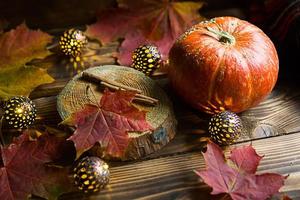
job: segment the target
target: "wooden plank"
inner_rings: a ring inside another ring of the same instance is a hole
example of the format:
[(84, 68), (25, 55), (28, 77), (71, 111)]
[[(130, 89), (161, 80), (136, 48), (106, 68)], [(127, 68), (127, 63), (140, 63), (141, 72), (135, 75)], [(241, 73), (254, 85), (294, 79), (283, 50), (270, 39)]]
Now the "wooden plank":
[(51, 50), (55, 53), (53, 55), (43, 60), (38, 63), (34, 63), (37, 65), (41, 65), (41, 67), (47, 67), (50, 75), (57, 80), (64, 78), (69, 78), (69, 79), (75, 75), (79, 72), (85, 69), (95, 66), (110, 64), (115, 64), (116, 62), (115, 54), (116, 54), (119, 43), (115, 42), (102, 45), (96, 40), (91, 40), (86, 47), (82, 51), (81, 57), (79, 61), (75, 62), (71, 62), (70, 57), (62, 55), (62, 54), (58, 47)]
[(57, 96), (65, 86), (70, 79), (71, 78), (60, 78), (62, 79), (55, 80), (55, 82), (49, 84), (45, 84), (38, 87), (31, 93), (29, 97), (32, 99), (35, 99), (45, 97)]
[[(111, 163), (112, 167), (111, 172), (112, 176), (110, 186), (98, 195), (94, 195), (89, 199), (173, 199), (211, 199), (210, 190), (205, 184), (201, 183), (192, 170), (196, 168), (205, 168), (200, 151), (204, 146), (200, 139), (207, 135), (206, 127), (209, 117), (194, 110), (179, 100), (175, 95), (171, 95), (174, 102), (176, 115), (179, 122), (178, 133), (174, 140), (163, 149), (137, 162), (125, 162)], [(268, 171), (291, 174), (282, 190), (295, 199), (300, 199), (300, 153), (299, 145), (300, 135), (300, 89), (282, 85), (276, 88), (268, 99), (256, 107), (241, 114), (246, 126), (245, 134), (238, 142), (237, 146), (245, 144), (245, 141), (252, 140), (259, 153), (266, 155), (259, 168), (259, 172)], [(50, 125), (56, 127), (61, 120), (56, 110), (56, 96), (75, 73), (80, 70), (97, 65), (115, 63), (115, 53), (119, 43), (110, 44), (100, 47), (98, 42), (90, 41), (90, 48), (86, 57), (88, 64), (83, 67), (75, 68), (69, 63), (67, 58), (55, 55), (46, 61), (45, 65), (52, 65), (49, 69), (51, 75), (57, 80), (53, 83), (41, 86), (34, 91), (31, 95), (38, 107), (38, 123)], [(69, 8), (69, 4), (56, 1), (54, 6), (61, 5), (57, 11), (61, 14), (56, 15), (41, 11), (37, 14), (46, 13), (36, 22), (36, 16), (31, 14), (37, 12), (28, 12), (30, 6), (25, 6), (26, 14), (31, 13), (26, 18), (29, 25), (46, 29), (59, 26), (84, 24), (91, 22), (94, 11), (85, 16), (87, 10), (94, 7), (90, 5), (98, 5), (99, 1), (92, 1), (94, 4), (86, 4), (83, 8), (76, 3), (72, 7), (82, 9), (79, 13)], [(233, 2), (239, 2), (235, 0), (230, 3), (223, 1), (212, 0), (207, 7), (215, 9), (236, 6)], [(79, 193), (73, 193), (64, 196), (60, 199), (80, 199), (85, 198)], [(14, 12), (6, 11), (6, 16), (14, 15), (11, 24), (12, 27), (24, 19), (15, 18)], [(220, 11), (224, 13), (228, 11), (238, 16), (243, 16), (239, 9)], [(64, 29), (51, 30), (51, 34), (60, 35)], [(205, 15), (210, 16), (218, 15), (219, 11), (215, 12), (206, 11)], [(58, 21), (59, 16), (65, 15), (66, 9), (68, 18)], [(47, 6), (36, 6), (47, 10)], [(43, 22), (41, 27), (39, 22)], [(273, 136), (284, 135), (279, 137)]]
[[(289, 86), (280, 86), (275, 89), (268, 99), (263, 102), (259, 105), (241, 114), (244, 123), (246, 127), (244, 135), (238, 142), (247, 141), (262, 138), (290, 133), (300, 131), (300, 90)], [(171, 99), (174, 103), (175, 113), (178, 121), (178, 125), (176, 137), (166, 146), (161, 150), (144, 158), (146, 159), (169, 155), (201, 149), (203, 145), (199, 145), (198, 141), (205, 136), (208, 137), (207, 125), (210, 116), (201, 113), (192, 109), (187, 105), (179, 100), (175, 95), (170, 94)], [(56, 127), (61, 120), (56, 110), (56, 96), (39, 98), (34, 100), (37, 105), (39, 119), (38, 123), (48, 124)], [(167, 87), (164, 89), (169, 93), (171, 93), (169, 88)]]
[(78, 72), (93, 66), (105, 65), (110, 64), (115, 64), (115, 60), (114, 55), (116, 53), (119, 43), (115, 42), (104, 45), (101, 46), (98, 41), (92, 40), (94, 41), (90, 41), (87, 47), (83, 53), (83, 60), (82, 58), (83, 65), (75, 67), (73, 63), (70, 62), (68, 57), (61, 55), (57, 47), (53, 50), (55, 54), (46, 58), (42, 61), (38, 60), (33, 62), (38, 66), (48, 68), (49, 74), (56, 80), (52, 83), (42, 85), (38, 87), (30, 94), (30, 98), (33, 99), (44, 97), (55, 96), (59, 94), (59, 93), (73, 76), (77, 74)]
[[(125, 198), (128, 199), (178, 199), (209, 199), (213, 198), (209, 194), (210, 190), (206, 185), (199, 180), (192, 170), (197, 169), (205, 169), (204, 161), (200, 151), (193, 152), (154, 159), (131, 163), (123, 163), (123, 166), (111, 167), (111, 181), (108, 187), (100, 193), (91, 197), (90, 199), (112, 199), (116, 200)], [(258, 169), (258, 173), (269, 172), (274, 172), (286, 175), (290, 175), (281, 191), (288, 194), (292, 199), (300, 199), (300, 144), (300, 132), (297, 133), (253, 141), (252, 144), (259, 154), (265, 155)], [(73, 193), (65, 195), (61, 199), (79, 199), (81, 194)], [(232, 147), (250, 144), (249, 142), (233, 145)], [(229, 149), (225, 151), (229, 153)]]

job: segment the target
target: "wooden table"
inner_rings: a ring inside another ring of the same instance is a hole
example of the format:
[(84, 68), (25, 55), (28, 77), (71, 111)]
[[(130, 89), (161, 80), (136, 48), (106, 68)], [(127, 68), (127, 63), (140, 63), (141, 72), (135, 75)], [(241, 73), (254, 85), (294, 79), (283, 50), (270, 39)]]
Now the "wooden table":
[[(72, 193), (63, 195), (60, 199), (111, 199), (115, 200), (134, 199), (160, 199), (164, 200), (175, 199), (181, 200), (186, 199), (211, 199), (210, 193), (211, 189), (201, 181), (193, 171), (195, 169), (205, 169), (204, 161), (201, 151), (205, 143), (201, 142), (201, 138), (208, 136), (207, 131), (207, 123), (210, 117), (191, 108), (182, 102), (173, 94), (167, 83), (167, 79), (161, 79), (156, 81), (158, 81), (170, 96), (174, 103), (174, 107), (178, 123), (178, 128), (177, 135), (169, 144), (159, 151), (140, 160), (128, 162), (111, 162), (111, 180), (109, 186), (100, 193), (89, 197), (85, 197), (80, 193)], [(265, 155), (258, 169), (258, 173), (267, 172), (275, 172), (289, 176), (281, 190), (281, 192), (288, 194), (292, 199), (300, 199), (300, 89), (290, 83), (278, 83), (271, 95), (263, 102), (259, 105), (245, 112), (240, 115), (245, 123), (247, 131), (239, 141), (226, 150), (227, 153), (233, 147), (252, 144), (259, 154)], [(57, 79), (54, 83), (42, 86), (36, 89), (31, 95), (37, 105), (40, 118), (39, 123), (50, 125), (55, 128), (61, 120), (56, 110), (56, 96), (68, 81), (73, 74), (63, 65), (59, 64), (54, 68), (50, 68), (50, 73)], [(112, 56), (116, 49), (116, 44), (112, 43), (99, 49), (93, 65), (108, 64), (113, 64), (115, 60)]]

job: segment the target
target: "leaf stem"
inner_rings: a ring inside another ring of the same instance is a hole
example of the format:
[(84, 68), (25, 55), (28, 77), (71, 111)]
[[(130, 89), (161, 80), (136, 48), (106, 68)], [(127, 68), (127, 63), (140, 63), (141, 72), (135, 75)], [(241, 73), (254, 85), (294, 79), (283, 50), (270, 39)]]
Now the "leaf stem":
[(58, 47), (59, 45), (59, 43), (57, 42), (55, 42), (51, 44), (46, 47), (47, 50), (51, 50)]
[(231, 199), (229, 195), (230, 194), (225, 194), (225, 196), (224, 194), (220, 200), (227, 200)]
[(88, 91), (90, 90), (92, 94), (95, 101), (95, 104), (98, 105), (96, 106), (100, 108), (101, 107), (98, 101), (97, 100), (96, 96), (95, 96), (94, 92), (91, 87), (90, 85), (91, 84), (87, 85), (86, 90), (87, 95), (90, 100)]

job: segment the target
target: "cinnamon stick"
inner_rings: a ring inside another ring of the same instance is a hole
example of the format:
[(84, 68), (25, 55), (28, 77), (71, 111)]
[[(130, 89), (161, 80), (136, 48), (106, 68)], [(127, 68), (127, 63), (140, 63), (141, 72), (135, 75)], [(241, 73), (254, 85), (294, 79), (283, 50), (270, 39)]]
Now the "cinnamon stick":
[(142, 103), (153, 106), (157, 105), (157, 102), (152, 101), (148, 99), (140, 98), (135, 96), (133, 100), (133, 101), (137, 102)]
[(115, 90), (122, 90), (122, 89), (116, 86), (110, 84), (106, 82), (101, 82), (100, 84), (110, 89)]
[(109, 80), (104, 77), (101, 77), (97, 75), (91, 73), (85, 72), (83, 72), (82, 75), (82, 77), (88, 79), (92, 80), (96, 82), (105, 82), (118, 87), (126, 90), (133, 91), (138, 93), (142, 93), (142, 91), (136, 88), (135, 88), (121, 84), (113, 80)]
[(108, 80), (104, 78), (90, 73), (84, 72), (83, 71), (82, 76), (83, 78), (96, 82), (110, 89), (115, 90), (127, 90), (137, 92), (137, 94), (135, 94), (134, 101), (135, 101), (151, 105), (155, 105), (159, 102), (157, 99), (141, 94), (141, 90), (128, 86), (124, 86), (124, 85), (111, 80)]

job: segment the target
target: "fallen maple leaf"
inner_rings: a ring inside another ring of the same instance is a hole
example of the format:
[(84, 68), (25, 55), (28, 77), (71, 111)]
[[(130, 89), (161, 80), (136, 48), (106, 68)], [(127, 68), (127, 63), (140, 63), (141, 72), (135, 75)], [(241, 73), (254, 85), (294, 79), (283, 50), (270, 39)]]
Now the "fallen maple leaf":
[(113, 157), (119, 157), (124, 154), (129, 142), (128, 132), (131, 131), (144, 132), (142, 131), (152, 130), (151, 125), (146, 120), (146, 112), (140, 110), (131, 104), (134, 97), (135, 93), (127, 91), (122, 91), (110, 92), (109, 90), (105, 90), (100, 102), (100, 106), (92, 105), (87, 105), (81, 110), (73, 114), (62, 123), (76, 126), (76, 130), (72, 136), (68, 139), (74, 142), (77, 153), (77, 158), (84, 152), (88, 150), (98, 142), (105, 149), (105, 153)]
[[(267, 173), (256, 175), (255, 173), (262, 157), (258, 155), (252, 146), (245, 146), (238, 148), (232, 150), (229, 159), (226, 163), (222, 149), (210, 141), (207, 146), (207, 151), (203, 154), (206, 164), (206, 171), (195, 171), (204, 181), (206, 183), (213, 188), (212, 194), (217, 195), (215, 194), (227, 193), (234, 200), (242, 200), (246, 199), (257, 200), (263, 200), (278, 192), (280, 188), (284, 185), (284, 180), (288, 177), (273, 173)], [(228, 163), (230, 161), (233, 163)]]
[(49, 83), (53, 81), (52, 77), (48, 75), (46, 70), (32, 66), (26, 66), (26, 63), (34, 59), (41, 59), (51, 54), (46, 48), (46, 45), (52, 40), (51, 36), (41, 31), (35, 31), (28, 29), (25, 24), (21, 24), (15, 29), (0, 35), (0, 99), (6, 99), (12, 96), (18, 95), (22, 95), (26, 96), (36, 87), (40, 85), (45, 83)]
[(0, 164), (0, 200), (21, 200), (25, 199), (31, 194), (49, 199), (55, 199), (62, 193), (70, 190), (72, 186), (68, 178), (68, 172), (66, 168), (50, 166), (49, 163), (59, 160), (67, 144), (63, 138), (52, 136), (46, 134), (33, 141), (30, 140), (29, 133), (25, 132), (17, 138), (7, 147), (2, 147), (0, 150), (1, 154), (0, 156), (2, 161)]
[(118, 9), (111, 9), (104, 12), (101, 12), (96, 23), (87, 27), (86, 34), (90, 37), (95, 38), (105, 43), (121, 38), (125, 38), (126, 43), (121, 48), (118, 57), (119, 64), (126, 65), (131, 64), (131, 54), (134, 49), (143, 44), (156, 44), (162, 53), (162, 58), (165, 59), (174, 40), (188, 28), (203, 18), (198, 14), (198, 10), (203, 6), (203, 2), (193, 2), (187, 1), (181, 2), (177, 2), (170, 0), (147, 0), (142, 1), (126, 0), (118, 0)]

